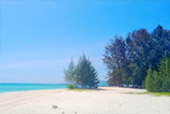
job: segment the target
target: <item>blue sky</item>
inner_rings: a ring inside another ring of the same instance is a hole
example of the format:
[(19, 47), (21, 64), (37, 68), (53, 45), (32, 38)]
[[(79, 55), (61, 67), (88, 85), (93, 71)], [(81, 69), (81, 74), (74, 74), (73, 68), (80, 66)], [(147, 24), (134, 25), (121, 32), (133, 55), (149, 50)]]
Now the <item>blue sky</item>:
[(104, 52), (104, 47), (109, 41), (112, 38), (116, 35), (121, 35), (126, 36), (127, 33), (140, 28), (145, 28), (151, 31), (160, 23), (165, 29), (170, 29), (170, 0), (119, 0), (121, 1), (115, 0), (13, 0), (0, 0), (0, 52), (0, 82), (35, 83), (60, 83), (64, 82), (63, 78), (64, 76), (63, 69), (67, 67), (72, 57), (75, 62), (84, 53), (89, 57), (97, 71), (101, 80), (104, 80), (107, 75), (106, 68), (102, 61), (102, 56)]

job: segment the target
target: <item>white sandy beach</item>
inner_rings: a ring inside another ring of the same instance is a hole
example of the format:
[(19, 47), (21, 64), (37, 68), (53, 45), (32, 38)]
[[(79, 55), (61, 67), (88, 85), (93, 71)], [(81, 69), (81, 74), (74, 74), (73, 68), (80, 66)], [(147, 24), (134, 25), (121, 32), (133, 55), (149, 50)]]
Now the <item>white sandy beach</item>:
[(138, 95), (140, 94), (128, 94), (124, 92), (144, 92), (145, 90), (130, 89), (126, 88), (107, 87), (103, 87), (102, 90), (94, 91), (96, 90), (78, 91), (72, 91), (64, 89), (56, 90), (42, 90), (36, 91), (18, 92), (4, 93), (0, 93), (0, 114), (170, 114), (170, 97), (162, 96), (157, 97), (152, 95), (144, 94)]

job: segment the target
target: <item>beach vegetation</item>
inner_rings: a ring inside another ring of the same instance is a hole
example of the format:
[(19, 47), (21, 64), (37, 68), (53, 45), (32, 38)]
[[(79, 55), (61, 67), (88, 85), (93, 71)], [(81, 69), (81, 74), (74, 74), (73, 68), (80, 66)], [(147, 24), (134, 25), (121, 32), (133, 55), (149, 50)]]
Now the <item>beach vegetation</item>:
[[(75, 72), (76, 74), (76, 69), (74, 63), (74, 62), (71, 58), (71, 62), (69, 64), (68, 69), (64, 69), (65, 78), (64, 78), (66, 82), (73, 84), (77, 83), (76, 82), (76, 76)], [(69, 85), (68, 84), (68, 86), (69, 86)]]
[(149, 94), (147, 95), (160, 96), (166, 96), (170, 97), (170, 92), (151, 92), (145, 91), (147, 92), (123, 92), (123, 94), (129, 94), (140, 95), (144, 95), (147, 94), (145, 95)]
[[(170, 30), (163, 29), (162, 25), (158, 25), (152, 32), (148, 32), (147, 30), (142, 28), (142, 29), (135, 30), (131, 32), (126, 36), (125, 37), (119, 36), (115, 36), (105, 47), (105, 52), (103, 58), (103, 62), (106, 64), (108, 73), (107, 80), (109, 86), (121, 86), (122, 84), (131, 85), (132, 85), (137, 88), (139, 87), (141, 88), (145, 87), (145, 80), (147, 75), (150, 75), (151, 78), (158, 78), (158, 80), (162, 80), (163, 75), (167, 78), (167, 72), (168, 72), (163, 64), (160, 68), (159, 68), (158, 64), (159, 64), (161, 60), (163, 55), (166, 54), (167, 57), (170, 57)], [(160, 83), (156, 82), (155, 82), (151, 82), (150, 86), (155, 87), (155, 90), (158, 90), (155, 85), (156, 83), (158, 87)], [(162, 86), (166, 91), (168, 81), (166, 81), (166, 84), (162, 85)], [(158, 74), (156, 73), (159, 69), (161, 69), (162, 69)]]
[(71, 83), (75, 85), (73, 86), (76, 88), (89, 88), (93, 89), (98, 87), (98, 85), (99, 81), (97, 72), (93, 66), (92, 65), (91, 61), (84, 55), (80, 57), (76, 66), (75, 67), (73, 61), (71, 61), (67, 70), (65, 70), (65, 79), (66, 81)]
[(170, 58), (168, 58), (168, 57), (164, 55), (158, 67), (158, 71), (154, 70), (153, 70), (150, 68), (149, 68), (146, 79), (146, 88), (148, 91), (161, 92), (165, 92), (170, 91)]
[(67, 88), (70, 89), (75, 89), (74, 85), (67, 85)]

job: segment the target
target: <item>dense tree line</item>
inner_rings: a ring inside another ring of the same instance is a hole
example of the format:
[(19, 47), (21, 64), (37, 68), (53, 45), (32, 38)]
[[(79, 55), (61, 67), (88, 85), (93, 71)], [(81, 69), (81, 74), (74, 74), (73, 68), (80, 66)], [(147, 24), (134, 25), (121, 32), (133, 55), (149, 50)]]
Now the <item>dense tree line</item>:
[(169, 58), (170, 56), (170, 30), (163, 29), (163, 27), (159, 25), (150, 33), (145, 29), (134, 30), (134, 31), (130, 33), (124, 38), (121, 36), (115, 36), (105, 48), (105, 52), (103, 60), (107, 67), (108, 71), (108, 84), (111, 85), (119, 86), (122, 84), (129, 84), (141, 86), (144, 84), (146, 76), (147, 76), (147, 71), (149, 68), (155, 71), (159, 71), (158, 65), (164, 54)]
[(67, 69), (64, 71), (65, 75), (65, 79), (68, 83), (72, 84), (76, 87), (80, 87), (81, 85), (81, 88), (97, 88), (99, 81), (97, 73), (95, 69), (92, 65), (90, 60), (86, 58), (86, 57), (84, 54), (83, 56), (79, 58), (78, 64), (75, 66), (73, 61), (71, 60), (70, 64), (69, 65), (68, 69)]

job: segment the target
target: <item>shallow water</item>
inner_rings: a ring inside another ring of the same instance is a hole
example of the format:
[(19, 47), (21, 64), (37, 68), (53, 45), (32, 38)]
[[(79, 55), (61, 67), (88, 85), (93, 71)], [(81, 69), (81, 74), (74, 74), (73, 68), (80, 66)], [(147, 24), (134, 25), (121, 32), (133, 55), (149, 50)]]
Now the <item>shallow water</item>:
[[(8, 92), (21, 91), (37, 90), (41, 90), (56, 89), (62, 89), (66, 88), (67, 85), (65, 84), (37, 84), (33, 83), (35, 84), (29, 83), (0, 83), (0, 93), (4, 92)], [(106, 81), (101, 81), (99, 84), (99, 86), (107, 86)]]

